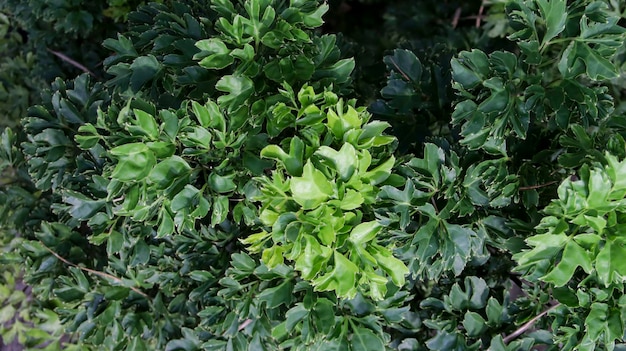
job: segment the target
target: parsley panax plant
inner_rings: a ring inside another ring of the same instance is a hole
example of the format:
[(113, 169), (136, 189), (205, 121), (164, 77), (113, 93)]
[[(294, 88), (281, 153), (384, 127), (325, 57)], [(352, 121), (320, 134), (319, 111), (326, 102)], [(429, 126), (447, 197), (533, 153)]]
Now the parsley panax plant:
[[(128, 15), (129, 29), (103, 45), (114, 53), (104, 63), (111, 77), (104, 85), (84, 75), (70, 81), (57, 80), (23, 121), (26, 135), (22, 141), (9, 131), (2, 135), (2, 171), (20, 182), (2, 184), (0, 196), (15, 207), (3, 206), (5, 226), (25, 233), (21, 252), (36, 297), (56, 303), (59, 320), (81, 345), (116, 350), (530, 350), (539, 346), (552, 350), (614, 350), (623, 347), (624, 313), (621, 225), (624, 199), (625, 117), (614, 108), (615, 80), (623, 73), (620, 59), (626, 31), (620, 24), (620, 4), (608, 1), (509, 0), (492, 4), (487, 34), (507, 33), (508, 42), (495, 49), (476, 37), (468, 51), (451, 46), (426, 57), (418, 51), (397, 48), (382, 60), (390, 73), (378, 100), (368, 107), (353, 98), (355, 60), (341, 56), (338, 37), (318, 31), (330, 4), (315, 1), (217, 0), (150, 4)], [(421, 131), (412, 138), (401, 129)]]

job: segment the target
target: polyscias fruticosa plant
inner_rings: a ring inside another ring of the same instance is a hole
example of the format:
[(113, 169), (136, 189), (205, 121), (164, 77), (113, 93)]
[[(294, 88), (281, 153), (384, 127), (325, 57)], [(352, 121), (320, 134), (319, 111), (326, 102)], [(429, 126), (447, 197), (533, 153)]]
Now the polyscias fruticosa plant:
[[(497, 8), (507, 20), (508, 45), (488, 53), (476, 48), (458, 53), (450, 62), (450, 85), (441, 80), (444, 65), (399, 48), (384, 59), (390, 74), (375, 112), (411, 117), (406, 128), (422, 124), (430, 129), (398, 150), (396, 137), (384, 134), (391, 126), (374, 118), (350, 96), (353, 61), (342, 57), (334, 36), (316, 33), (328, 6), (314, 1), (214, 0), (207, 4), (192, 1), (149, 5), (129, 15), (130, 30), (103, 44), (115, 53), (105, 61), (111, 80), (94, 84), (86, 74), (71, 81), (57, 80), (24, 120), (26, 138), (19, 151), (10, 131), (3, 136), (3, 170), (13, 171), (20, 183), (3, 187), (2, 197), (19, 200), (14, 208), (2, 207), (26, 236), (22, 250), (35, 296), (43, 300), (58, 299), (60, 320), (82, 345), (113, 350), (384, 350), (529, 350), (540, 347), (551, 350), (614, 350), (623, 348), (624, 312), (621, 225), (624, 209), (624, 116), (616, 112), (607, 81), (622, 73), (618, 53), (626, 35), (612, 2), (512, 0)], [(452, 88), (457, 93), (454, 105), (446, 105)], [(413, 119), (419, 112), (429, 115), (426, 123)], [(402, 118), (391, 118), (396, 131), (402, 128)], [(23, 213), (37, 213), (26, 223)]]
[[(104, 44), (117, 52), (106, 62), (113, 77), (106, 85), (92, 84), (86, 74), (70, 82), (56, 81), (43, 106), (33, 108), (24, 124), (30, 139), (23, 145), (36, 187), (50, 196), (53, 221), (45, 221), (26, 247), (33, 265), (43, 267), (30, 277), (43, 283), (35, 290), (40, 297), (56, 296), (65, 304), (57, 311), (82, 343), (118, 348), (176, 349), (194, 346), (247, 348), (248, 343), (266, 346), (282, 342), (299, 347), (353, 343), (382, 348), (383, 330), (357, 318), (344, 318), (331, 309), (339, 296), (353, 296), (373, 279), (380, 285), (372, 294), (379, 300), (398, 292), (385, 286), (385, 272), (392, 274), (395, 285), (402, 285), (406, 268), (388, 248), (373, 241), (377, 228), (357, 242), (357, 228), (352, 232), (356, 251), (363, 244), (375, 261), (362, 262), (363, 272), (349, 290), (326, 283), (316, 285), (321, 294), (294, 273), (292, 267), (267, 261), (271, 269), (245, 253), (239, 241), (260, 225), (256, 207), (258, 187), (252, 179), (273, 166), (261, 148), (291, 135), (310, 139), (306, 157), (317, 149), (328, 154), (343, 143), (343, 135), (351, 135), (342, 149), (359, 147), (359, 174), (350, 184), (350, 196), (362, 188), (369, 188), (368, 203), (374, 202), (375, 186), (387, 179), (394, 161), (386, 146), (395, 139), (379, 136), (387, 125), (367, 122), (362, 107), (357, 114), (353, 103), (345, 107), (331, 89), (345, 89), (354, 62), (340, 57), (332, 36), (317, 36), (309, 29), (320, 25), (326, 7), (308, 2), (288, 5), (269, 1), (248, 1), (236, 7), (229, 2), (215, 1), (207, 15), (215, 22), (202, 22), (190, 15), (191, 7), (176, 3), (172, 12), (163, 5), (152, 5), (130, 16), (132, 31)], [(374, 221), (372, 209), (356, 211), (362, 202), (355, 198), (345, 209), (354, 211), (344, 230), (351, 230), (364, 214)], [(292, 307), (300, 311), (288, 327), (275, 328)], [(338, 140), (333, 142), (322, 123), (332, 105), (330, 123)], [(330, 267), (345, 263), (344, 249), (337, 247), (337, 255), (326, 264)], [(315, 194), (297, 194), (298, 201), (317, 201)], [(368, 153), (367, 148), (379, 148), (380, 155)], [(319, 333), (310, 332), (311, 323), (318, 325)], [(316, 140), (323, 134), (328, 136), (323, 144)], [(319, 96), (324, 97), (324, 105), (316, 106)], [(343, 187), (338, 200), (346, 200)], [(165, 49), (152, 51), (154, 43)], [(338, 326), (327, 322), (339, 318)], [(60, 274), (69, 266), (70, 275)], [(309, 160), (303, 170), (313, 167)]]

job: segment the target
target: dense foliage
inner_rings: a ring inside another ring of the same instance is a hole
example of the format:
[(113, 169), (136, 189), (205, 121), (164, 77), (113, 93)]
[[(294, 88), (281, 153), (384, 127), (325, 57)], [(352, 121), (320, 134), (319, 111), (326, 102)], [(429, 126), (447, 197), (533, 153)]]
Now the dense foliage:
[[(622, 26), (625, 10), (620, 1), (504, 0), (481, 4), (472, 2), (244, 0), (154, 2), (126, 15), (126, 2), (99, 3), (93, 13), (126, 19), (124, 31), (102, 42), (107, 51), (102, 73), (55, 80), (21, 119), (23, 131), (6, 129), (0, 138), (0, 219), (7, 262), (20, 263), (41, 313), (12, 317), (27, 295), (9, 296), (7, 287), (18, 284), (10, 273), (2, 277), (0, 324), (41, 324), (48, 333), (66, 332), (75, 348), (118, 350), (532, 350), (617, 350), (625, 348), (626, 315), (623, 222), (626, 215), (626, 121), (623, 108), (626, 28)], [(56, 33), (79, 36), (91, 29), (60, 21)], [(45, 333), (20, 334), (31, 346), (46, 345)], [(26, 1), (35, 17), (48, 1)]]

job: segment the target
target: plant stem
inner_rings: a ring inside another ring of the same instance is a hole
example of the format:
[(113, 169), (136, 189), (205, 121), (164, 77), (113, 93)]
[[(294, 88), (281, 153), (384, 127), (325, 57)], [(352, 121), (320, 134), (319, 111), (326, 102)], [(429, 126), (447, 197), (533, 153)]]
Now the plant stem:
[(520, 191), (533, 190), (549, 186), (554, 184), (558, 182), (559, 181), (553, 181), (543, 184), (536, 185), (530, 186), (520, 187), (519, 189)]
[(58, 57), (64, 61), (77, 68), (97, 79), (99, 78), (91, 71), (88, 68), (74, 60), (62, 53), (47, 48), (47, 52), (48, 51)]
[[(526, 332), (529, 329), (540, 319), (551, 311), (559, 307), (561, 303), (558, 303), (545, 310), (527, 322), (515, 331), (503, 338), (503, 344), (507, 344)], [(492, 350), (490, 348), (488, 351)]]

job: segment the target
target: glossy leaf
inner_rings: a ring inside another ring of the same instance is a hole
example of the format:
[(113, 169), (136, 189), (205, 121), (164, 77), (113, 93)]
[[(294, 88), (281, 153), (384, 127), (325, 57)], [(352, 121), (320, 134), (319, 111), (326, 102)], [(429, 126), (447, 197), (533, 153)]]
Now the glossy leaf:
[(333, 193), (333, 187), (331, 182), (326, 178), (322, 172), (316, 169), (309, 160), (304, 167), (302, 177), (293, 177), (290, 182), (290, 190), (295, 201), (305, 209), (313, 209), (317, 207), (329, 198)]

